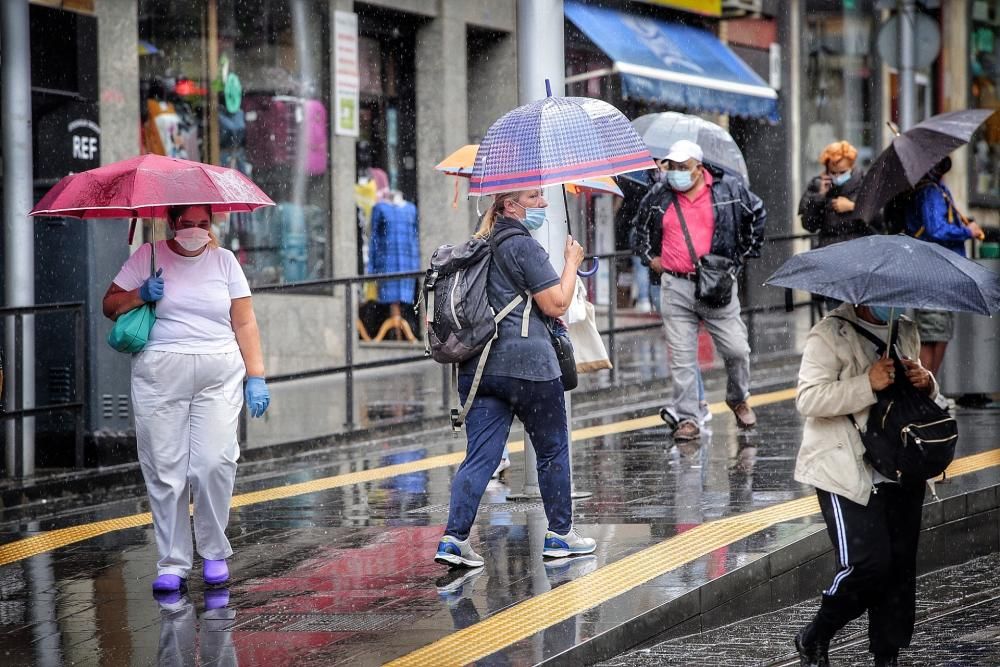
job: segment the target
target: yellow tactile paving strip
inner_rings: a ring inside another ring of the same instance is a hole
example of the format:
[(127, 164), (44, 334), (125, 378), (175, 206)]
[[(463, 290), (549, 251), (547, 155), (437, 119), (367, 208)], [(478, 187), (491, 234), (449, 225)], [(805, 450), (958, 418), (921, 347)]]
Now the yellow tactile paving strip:
[[(779, 523), (807, 517), (820, 511), (816, 496), (810, 496), (706, 523), (610, 564), (548, 592), (533, 597), (389, 663), (389, 667), (409, 667), (465, 665), (490, 655), (558, 623), (571, 618), (687, 563)], [(1000, 465), (1000, 448), (955, 460), (947, 471), (949, 478)]]
[(808, 516), (820, 511), (815, 497), (808, 497), (775, 506), (700, 525), (679, 535), (608, 565), (546, 593), (533, 597), (487, 619), (389, 663), (392, 667), (464, 665), (489, 655), (546, 628), (583, 612), (715, 550), (751, 535), (776, 523)]
[[(450, 454), (440, 455), (416, 461), (380, 467), (237, 495), (233, 497), (232, 508), (283, 499), (345, 486), (383, 480), (394, 476), (460, 464), (464, 458), (464, 451)], [(149, 512), (114, 519), (49, 531), (0, 546), (0, 566), (118, 530), (140, 527), (153, 523)], [(658, 416), (650, 416), (573, 430), (573, 440), (578, 441), (614, 434), (661, 426), (663, 422)], [(795, 389), (787, 389), (751, 397), (750, 404), (756, 406), (776, 403), (794, 398)], [(509, 451), (515, 453), (523, 452), (524, 441), (509, 442)], [(729, 410), (724, 402), (710, 405), (713, 414)]]

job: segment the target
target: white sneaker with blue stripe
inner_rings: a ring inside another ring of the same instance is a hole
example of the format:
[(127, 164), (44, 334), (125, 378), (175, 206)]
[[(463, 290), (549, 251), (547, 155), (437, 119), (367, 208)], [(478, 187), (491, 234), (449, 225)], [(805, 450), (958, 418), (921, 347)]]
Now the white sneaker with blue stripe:
[(478, 568), (484, 565), (483, 559), (471, 548), (470, 539), (461, 541), (449, 535), (445, 535), (440, 540), (434, 560), (439, 563), (445, 564), (454, 567)]
[(552, 558), (562, 558), (577, 555), (583, 555), (593, 553), (596, 548), (596, 540), (580, 536), (572, 527), (567, 534), (561, 535), (552, 531), (546, 532), (544, 542), (543, 557)]

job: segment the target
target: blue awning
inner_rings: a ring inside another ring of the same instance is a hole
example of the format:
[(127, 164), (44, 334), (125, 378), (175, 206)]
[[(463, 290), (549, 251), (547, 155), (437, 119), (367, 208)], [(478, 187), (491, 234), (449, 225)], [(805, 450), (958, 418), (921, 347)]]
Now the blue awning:
[(567, 18), (612, 59), (612, 67), (567, 77), (567, 83), (615, 73), (620, 74), (623, 96), (661, 101), (672, 106), (774, 120), (778, 119), (777, 93), (739, 57), (712, 34), (702, 29), (628, 14), (615, 10), (583, 4), (574, 0), (564, 0), (564, 10)]

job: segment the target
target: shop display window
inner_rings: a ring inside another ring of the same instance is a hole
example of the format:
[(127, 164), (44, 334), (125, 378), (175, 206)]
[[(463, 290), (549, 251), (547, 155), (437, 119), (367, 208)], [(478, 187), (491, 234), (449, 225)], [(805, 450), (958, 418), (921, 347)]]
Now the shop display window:
[[(975, 0), (971, 5), (969, 42), (970, 86), (970, 107), (1000, 109), (1000, 6), (1000, 0)], [(970, 144), (970, 203), (974, 205), (1000, 207), (1000, 115), (994, 114), (974, 136)]]
[(810, 0), (806, 5), (803, 41), (805, 61), (802, 102), (803, 173), (809, 178), (820, 171), (819, 156), (825, 146), (835, 141), (846, 140), (858, 148), (861, 164), (867, 164), (878, 152), (879, 131), (877, 127), (879, 111), (875, 93), (879, 69), (874, 42), (877, 31), (877, 19), (871, 2), (855, 3), (852, 10), (845, 6), (830, 10), (830, 4), (819, 0)]
[(216, 230), (223, 245), (235, 252), (252, 285), (299, 282), (331, 276), (329, 239), (331, 223), (329, 124), (330, 75), (328, 3), (323, 0), (139, 0), (139, 51), (143, 150), (149, 152), (217, 164), (240, 170), (258, 184), (278, 205), (247, 214), (220, 216)]

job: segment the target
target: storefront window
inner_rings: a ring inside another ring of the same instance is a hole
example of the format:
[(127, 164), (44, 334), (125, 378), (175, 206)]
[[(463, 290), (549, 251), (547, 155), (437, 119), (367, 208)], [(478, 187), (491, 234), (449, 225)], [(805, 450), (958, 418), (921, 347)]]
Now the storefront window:
[[(997, 58), (1000, 45), (1000, 2), (977, 0), (971, 5), (971, 29), (969, 38), (970, 58), (970, 107), (1000, 109), (1000, 63)], [(983, 206), (1000, 206), (1000, 119), (995, 114), (973, 138), (971, 145), (970, 203)]]
[(856, 2), (853, 9), (828, 10), (830, 3), (819, 0), (810, 0), (805, 7), (805, 31), (802, 37), (806, 71), (802, 103), (802, 120), (804, 153), (802, 167), (807, 178), (820, 172), (819, 156), (825, 146), (835, 141), (846, 140), (858, 148), (861, 164), (867, 164), (877, 153), (879, 113), (876, 100), (875, 87), (878, 70), (875, 53), (876, 13), (871, 2)]
[(218, 224), (217, 231), (224, 246), (234, 251), (252, 284), (305, 281), (331, 276), (330, 252), (329, 57), (327, 3), (323, 0), (139, 0), (139, 18), (142, 136), (145, 151), (227, 166), (244, 172), (278, 204), (249, 214), (232, 214)]

